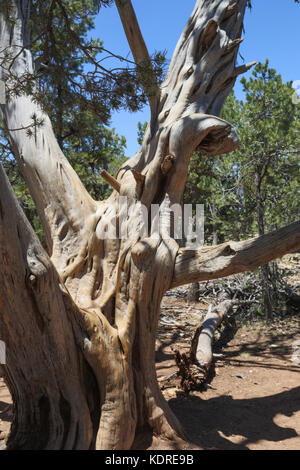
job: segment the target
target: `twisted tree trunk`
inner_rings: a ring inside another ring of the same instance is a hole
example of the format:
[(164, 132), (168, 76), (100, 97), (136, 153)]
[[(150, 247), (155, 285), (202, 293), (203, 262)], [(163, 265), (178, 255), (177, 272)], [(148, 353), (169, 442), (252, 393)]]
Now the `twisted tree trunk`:
[[(1, 109), (10, 137), (14, 153), (34, 200), (46, 234), (47, 254), (21, 212), (4, 173), (0, 173), (0, 337), (7, 345), (6, 379), (13, 396), (15, 411), (12, 431), (7, 443), (8, 448), (65, 449), (130, 449), (137, 435), (146, 428), (170, 438), (184, 435), (181, 427), (165, 401), (157, 384), (154, 357), (156, 332), (162, 296), (172, 286), (218, 277), (256, 267), (277, 256), (300, 247), (299, 223), (274, 236), (235, 244), (230, 243), (204, 250), (180, 250), (176, 241), (166, 235), (172, 231), (173, 219), (170, 205), (181, 202), (190, 158), (195, 149), (215, 155), (233, 150), (239, 142), (231, 125), (217, 117), (238, 75), (250, 67), (235, 68), (235, 64), (247, 0), (198, 0), (176, 48), (165, 83), (159, 90), (154, 78), (150, 87), (148, 76), (145, 88), (151, 107), (151, 119), (140, 151), (121, 168), (114, 184), (115, 190), (107, 201), (96, 202), (89, 196), (59, 148), (48, 117), (29, 95), (11, 96)], [(0, 20), (0, 51), (11, 51), (2, 63), (1, 78), (6, 80), (7, 87), (34, 69), (28, 43), (29, 0), (14, 0), (15, 22), (9, 22), (3, 13)], [(150, 61), (130, 0), (116, 0), (137, 65)], [(152, 221), (150, 234), (141, 233), (141, 211), (157, 203), (161, 209), (159, 225)], [(32, 115), (44, 123), (34, 128), (31, 137), (25, 129), (32, 125)], [(127, 236), (104, 236), (114, 227)], [(125, 196), (129, 213), (123, 203)]]

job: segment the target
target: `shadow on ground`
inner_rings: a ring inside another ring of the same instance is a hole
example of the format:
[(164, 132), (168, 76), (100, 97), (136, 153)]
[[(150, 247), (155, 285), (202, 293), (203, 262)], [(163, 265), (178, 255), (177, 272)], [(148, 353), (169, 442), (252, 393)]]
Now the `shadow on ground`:
[[(248, 399), (234, 399), (230, 396), (222, 396), (202, 401), (200, 397), (191, 395), (187, 397), (179, 393), (176, 398), (169, 400), (169, 404), (183, 426), (192, 444), (207, 449), (248, 449), (247, 445), (262, 440), (276, 442), (292, 438), (298, 435), (295, 429), (281, 427), (275, 424), (274, 419), (278, 413), (289, 417), (300, 410), (300, 387), (271, 396)], [(239, 443), (230, 442), (225, 436), (240, 436)]]

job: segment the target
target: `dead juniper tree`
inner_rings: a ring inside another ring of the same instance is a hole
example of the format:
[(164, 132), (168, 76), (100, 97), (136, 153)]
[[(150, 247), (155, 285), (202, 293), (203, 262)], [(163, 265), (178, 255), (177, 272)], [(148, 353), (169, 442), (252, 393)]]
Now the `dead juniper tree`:
[[(181, 427), (162, 395), (157, 383), (154, 358), (156, 332), (162, 296), (169, 288), (253, 269), (300, 246), (299, 222), (262, 237), (193, 250), (180, 248), (175, 240), (163, 236), (172, 224), (170, 204), (181, 203), (190, 157), (195, 150), (215, 155), (232, 151), (238, 144), (236, 133), (230, 124), (217, 117), (238, 75), (250, 66), (235, 67), (247, 0), (198, 0), (179, 41), (164, 83), (160, 88), (153, 81), (144, 81), (151, 110), (151, 119), (140, 150), (119, 171), (116, 180), (110, 179), (115, 190), (107, 200), (95, 201), (90, 197), (59, 147), (48, 117), (29, 93), (11, 96), (1, 109), (15, 157), (34, 200), (46, 236), (47, 250), (42, 247), (19, 206), (3, 170), (0, 175), (0, 336), (7, 346), (6, 380), (14, 401), (14, 417), (6, 448), (21, 449), (130, 449), (139, 433), (146, 429), (170, 439), (183, 435)], [(9, 84), (8, 68), (16, 80), (34, 70), (28, 43), (29, 0), (13, 0), (14, 21), (10, 23), (2, 13), (0, 20), (0, 51), (9, 51), (0, 78)], [(147, 63), (149, 57), (130, 0), (117, 0), (116, 3), (136, 64)], [(159, 204), (161, 211), (159, 229), (144, 237), (140, 235), (140, 205), (149, 209), (152, 204)], [(104, 238), (103, 234), (116, 220), (124, 219), (122, 228), (128, 232), (128, 237)], [(120, 197), (126, 197), (129, 209), (128, 218), (118, 211)], [(32, 115), (42, 123), (30, 137), (26, 130), (32, 122)]]

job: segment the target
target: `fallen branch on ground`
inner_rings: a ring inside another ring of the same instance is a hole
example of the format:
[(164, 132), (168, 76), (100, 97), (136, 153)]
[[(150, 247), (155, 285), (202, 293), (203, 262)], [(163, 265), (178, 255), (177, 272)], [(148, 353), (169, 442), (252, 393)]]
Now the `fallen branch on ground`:
[(179, 370), (179, 375), (181, 378), (181, 386), (187, 394), (192, 390), (202, 390), (205, 385), (214, 377), (213, 364), (213, 356), (212, 347), (215, 331), (228, 316), (233, 311), (233, 307), (241, 303), (239, 300), (233, 299), (231, 300), (225, 300), (213, 309), (211, 304), (201, 326), (197, 328), (193, 337), (190, 350), (187, 354), (176, 350), (175, 353), (175, 360)]

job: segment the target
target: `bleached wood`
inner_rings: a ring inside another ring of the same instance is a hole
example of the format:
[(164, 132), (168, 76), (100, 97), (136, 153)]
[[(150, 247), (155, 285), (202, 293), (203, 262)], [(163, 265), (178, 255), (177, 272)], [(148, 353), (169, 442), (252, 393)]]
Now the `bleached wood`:
[(208, 372), (213, 360), (213, 348), (212, 350), (214, 335), (216, 330), (221, 324), (224, 319), (232, 310), (235, 305), (239, 305), (240, 301), (233, 299), (229, 300), (226, 300), (222, 302), (214, 307), (210, 306), (201, 326), (201, 330), (198, 339), (195, 350), (195, 361), (202, 368), (207, 372)]
[(298, 221), (278, 230), (262, 236), (239, 242), (230, 241), (220, 245), (209, 247), (204, 247), (198, 250), (192, 250), (180, 249), (176, 258), (172, 283), (172, 287), (178, 286), (189, 283), (225, 277), (230, 275), (247, 271), (251, 271), (275, 259), (283, 256), (288, 253), (292, 253), (300, 248), (300, 222)]
[(109, 174), (106, 170), (102, 170), (100, 173), (100, 174), (113, 188), (114, 189), (119, 193), (120, 191), (120, 185), (116, 179)]
[[(45, 316), (48, 304), (62, 302), (61, 309), (56, 307), (57, 319), (49, 306), (50, 316), (44, 323), (43, 337), (32, 341), (35, 346), (41, 338), (54, 351), (59, 342), (59, 379), (64, 369), (66, 358), (70, 360), (70, 370), (77, 372), (76, 365), (78, 360), (81, 384), (71, 383), (75, 403), (83, 386), (84, 403), (87, 394), (89, 414), (79, 431), (81, 447), (104, 449), (130, 449), (134, 443), (134, 439), (146, 429), (172, 439), (184, 435), (181, 426), (164, 399), (157, 383), (154, 356), (156, 335), (161, 300), (165, 292), (173, 286), (222, 276), (250, 269), (299, 247), (299, 223), (260, 239), (243, 242), (230, 242), (221, 246), (194, 251), (180, 250), (176, 241), (165, 237), (172, 227), (171, 203), (181, 203), (191, 154), (196, 150), (216, 155), (231, 151), (238, 145), (237, 134), (231, 125), (217, 116), (238, 75), (252, 65), (236, 68), (236, 61), (247, 0), (198, 0), (176, 48), (164, 85), (152, 95), (145, 84), (152, 110), (152, 118), (139, 152), (122, 166), (114, 183), (117, 189), (106, 201), (96, 202), (89, 196), (57, 145), (49, 118), (29, 95), (10, 98), (1, 108), (7, 128), (11, 129), (10, 136), (14, 152), (34, 200), (45, 231), (51, 261), (40, 251), (32, 258), (37, 264), (46, 262), (45, 277), (38, 282), (38, 310)], [(26, 324), (21, 335), (17, 321), (10, 323), (11, 319), (19, 319), (21, 304), (28, 290), (24, 285), (24, 276), (16, 288), (10, 274), (24, 273), (24, 265), (28, 250), (27, 241), (21, 235), (18, 244), (15, 231), (11, 246), (8, 232), (4, 231), (1, 246), (2, 257), (15, 252), (14, 264), (0, 264), (4, 304), (0, 304), (0, 335), (14, 338), (14, 347), (21, 351)], [(13, 77), (4, 75), (9, 71), (21, 80), (32, 67), (32, 57), (28, 45), (28, 0), (13, 0), (16, 23), (13, 29), (2, 14), (0, 18), (0, 51), (10, 48), (15, 58), (8, 58), (0, 75), (10, 84)], [(131, 3), (119, 0), (118, 7), (137, 63), (149, 57)], [(141, 232), (140, 214), (144, 205), (149, 209), (153, 203), (161, 207), (160, 228), (149, 235)], [(74, 412), (65, 428), (65, 442), (74, 444)], [(35, 334), (40, 320), (33, 305), (26, 304)], [(44, 121), (42, 126), (33, 128), (32, 138), (28, 136), (25, 128), (31, 125), (33, 113)], [(120, 225), (127, 237), (103, 237), (107, 230)], [(8, 368), (17, 387), (22, 388), (24, 381), (15, 371), (12, 363)], [(41, 448), (59, 447), (52, 439), (42, 441), (37, 435), (37, 446)], [(44, 427), (48, 422), (43, 403), (37, 405)], [(35, 351), (27, 360), (33, 376), (36, 366)], [(39, 387), (47, 387), (46, 378), (38, 374)], [(128, 214), (119, 202), (127, 196)], [(46, 346), (44, 357), (52, 357)], [(17, 364), (21, 356), (11, 354)], [(14, 209), (16, 223), (21, 215)], [(25, 424), (22, 432), (30, 430)]]
[(159, 101), (160, 90), (157, 81), (152, 65), (150, 56), (142, 34), (140, 29), (134, 9), (130, 0), (116, 0), (116, 3), (123, 27), (136, 64), (142, 68), (146, 68), (147, 72), (141, 73), (141, 77), (145, 92), (149, 100), (152, 116), (154, 118), (156, 114)]

